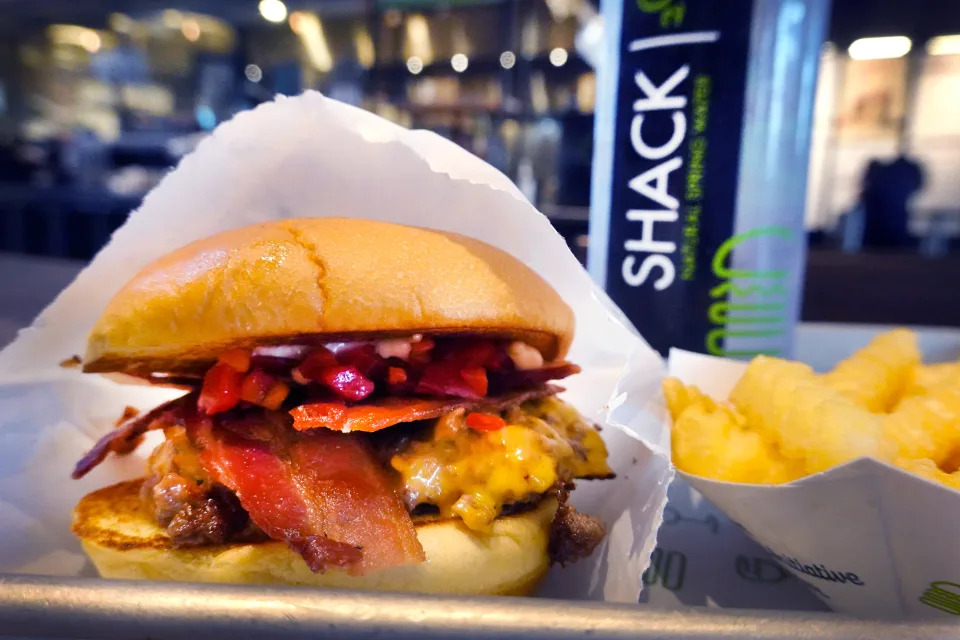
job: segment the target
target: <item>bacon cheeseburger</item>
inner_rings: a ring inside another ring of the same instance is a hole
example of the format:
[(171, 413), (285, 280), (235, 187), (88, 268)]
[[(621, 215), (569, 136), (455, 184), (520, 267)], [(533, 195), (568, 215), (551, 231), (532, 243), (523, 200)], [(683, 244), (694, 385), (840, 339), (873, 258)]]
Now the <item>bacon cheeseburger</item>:
[(133, 451), (147, 430), (163, 429), (165, 440), (150, 455), (146, 477), (99, 490), (84, 497), (75, 509), (73, 529), (103, 577), (313, 585), (463, 594), (528, 594), (552, 561), (566, 562), (590, 554), (605, 534), (603, 524), (565, 504), (574, 478), (611, 478), (605, 447), (595, 427), (557, 397), (553, 381), (578, 373), (578, 367), (563, 360), (575, 330), (573, 312), (539, 276), (508, 254), (476, 240), (454, 234), (357, 219), (297, 219), (232, 230), (188, 245), (143, 269), (113, 298), (91, 332), (84, 362), (85, 372), (124, 372), (156, 382), (189, 386), (189, 393), (123, 424), (100, 440), (78, 464), (73, 475), (80, 478), (110, 454)]

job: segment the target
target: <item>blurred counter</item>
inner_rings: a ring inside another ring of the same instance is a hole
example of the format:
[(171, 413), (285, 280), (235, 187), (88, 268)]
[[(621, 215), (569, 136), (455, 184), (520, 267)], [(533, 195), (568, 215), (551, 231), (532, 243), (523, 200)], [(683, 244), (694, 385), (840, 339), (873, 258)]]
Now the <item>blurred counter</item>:
[[(141, 204), (143, 193), (120, 194), (105, 188), (64, 185), (41, 187), (0, 182), (0, 252), (14, 253), (88, 260), (108, 241), (112, 233), (124, 223), (129, 213)], [(581, 263), (586, 261), (586, 240), (589, 212), (587, 207), (550, 205), (542, 209)]]
[(106, 242), (114, 230), (122, 225), (130, 211), (139, 205), (143, 195), (121, 195), (104, 188), (63, 185), (40, 187), (0, 183), (0, 251), (86, 259), (91, 258)]
[(14, 339), (18, 330), (30, 324), (39, 312), (43, 310), (63, 288), (67, 286), (86, 263), (81, 261), (0, 253), (0, 349)]
[(957, 284), (960, 279), (960, 255), (948, 255), (937, 258), (927, 258), (913, 253), (897, 252), (868, 252), (849, 254), (836, 251), (811, 250), (808, 259), (803, 301), (802, 316), (805, 321), (856, 323), (896, 324), (960, 327), (960, 299)]
[[(809, 256), (804, 298), (803, 318), (805, 322), (877, 324), (904, 324), (916, 326), (960, 327), (960, 299), (956, 284), (960, 279), (960, 256), (928, 259), (908, 254), (847, 254), (825, 251), (812, 251)], [(87, 262), (78, 260), (0, 253), (0, 348), (12, 340), (19, 328), (27, 325), (73, 278)], [(810, 329), (809, 338), (814, 339), (818, 334)], [(799, 340), (804, 340), (802, 331)]]

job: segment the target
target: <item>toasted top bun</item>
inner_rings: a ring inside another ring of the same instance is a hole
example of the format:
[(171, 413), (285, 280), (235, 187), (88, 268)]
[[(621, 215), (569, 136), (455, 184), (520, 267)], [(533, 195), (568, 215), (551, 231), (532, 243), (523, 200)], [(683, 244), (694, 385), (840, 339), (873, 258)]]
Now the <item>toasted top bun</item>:
[(458, 520), (447, 520), (417, 525), (416, 532), (428, 559), (423, 563), (388, 568), (354, 577), (336, 569), (313, 574), (302, 558), (280, 542), (175, 548), (164, 531), (155, 524), (139, 496), (141, 480), (120, 483), (85, 496), (74, 510), (73, 530), (81, 539), (82, 545), (103, 578), (215, 582), (245, 584), (274, 584), (469, 595), (526, 595), (534, 588), (549, 566), (548, 552), (549, 528), (558, 507), (555, 498), (545, 499), (532, 511), (496, 519), (489, 533), (482, 534), (469, 530)]
[(564, 356), (573, 337), (574, 317), (570, 308), (541, 277), (507, 253), (472, 238), (456, 234), (360, 219), (317, 218), (276, 221), (232, 230), (189, 244), (146, 267), (115, 295), (91, 331), (84, 360), (85, 372), (125, 371), (138, 373), (200, 371), (226, 349), (259, 345), (351, 339), (359, 335), (466, 332), (521, 339), (538, 348), (547, 362)]

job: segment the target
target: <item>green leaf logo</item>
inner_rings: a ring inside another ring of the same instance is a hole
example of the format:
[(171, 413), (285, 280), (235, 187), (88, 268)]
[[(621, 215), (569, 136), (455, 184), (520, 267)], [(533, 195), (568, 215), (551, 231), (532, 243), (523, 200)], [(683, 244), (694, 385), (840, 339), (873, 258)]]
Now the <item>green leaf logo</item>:
[(656, 13), (660, 14), (660, 26), (664, 28), (681, 26), (684, 18), (686, 6), (684, 2), (673, 0), (637, 0), (637, 5), (640, 10), (645, 13)]
[(932, 582), (930, 586), (919, 599), (920, 602), (928, 606), (956, 616), (960, 616), (960, 584), (946, 581)]
[(646, 13), (657, 13), (670, 5), (674, 0), (637, 0), (638, 6), (640, 9)]

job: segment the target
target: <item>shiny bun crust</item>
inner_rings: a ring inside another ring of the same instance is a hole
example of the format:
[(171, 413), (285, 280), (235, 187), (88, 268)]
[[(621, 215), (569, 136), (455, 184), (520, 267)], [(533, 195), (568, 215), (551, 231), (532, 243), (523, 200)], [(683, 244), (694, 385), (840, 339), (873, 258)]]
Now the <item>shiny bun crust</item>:
[(523, 339), (540, 350), (547, 361), (563, 357), (572, 339), (575, 323), (572, 311), (541, 277), (507, 253), (474, 239), (456, 234), (360, 219), (315, 218), (283, 220), (231, 230), (187, 245), (146, 267), (115, 295), (91, 331), (84, 361), (84, 371), (170, 372), (202, 370), (227, 348), (300, 341), (324, 341), (349, 338), (359, 334), (397, 335), (418, 332), (467, 332)]
[(496, 519), (489, 534), (481, 535), (471, 531), (454, 519), (417, 525), (417, 534), (428, 558), (425, 563), (390, 568), (357, 577), (335, 570), (319, 573), (311, 572), (304, 561), (281, 542), (181, 548), (174, 548), (163, 530), (154, 523), (139, 497), (141, 480), (120, 483), (89, 494), (75, 507), (73, 530), (81, 539), (83, 548), (103, 577), (121, 579), (145, 579), (246, 584), (272, 584), (468, 595), (528, 595), (549, 567), (547, 551), (550, 524), (558, 506), (554, 498), (546, 499), (533, 511)]

